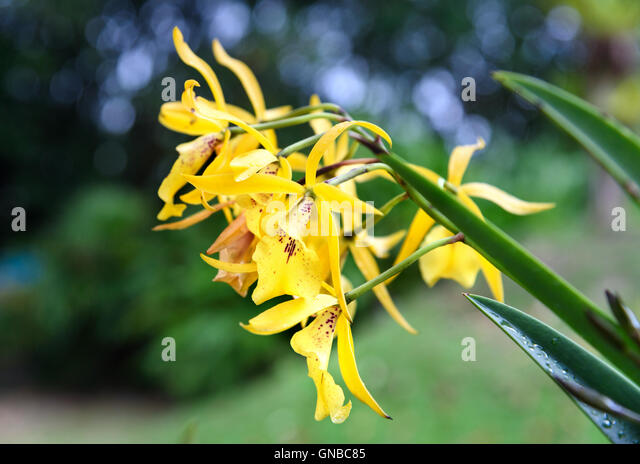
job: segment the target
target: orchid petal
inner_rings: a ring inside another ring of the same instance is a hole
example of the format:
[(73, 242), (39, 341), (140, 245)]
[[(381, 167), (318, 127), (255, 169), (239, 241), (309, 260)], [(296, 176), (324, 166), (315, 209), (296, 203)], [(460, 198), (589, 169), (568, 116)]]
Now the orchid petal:
[(340, 369), (344, 381), (351, 393), (381, 416), (391, 420), (391, 418), (379, 405), (372, 396), (364, 384), (359, 374), (355, 358), (355, 353), (350, 324), (345, 317), (339, 317), (337, 322), (338, 344), (338, 353)]
[(228, 68), (237, 76), (246, 92), (253, 107), (255, 114), (258, 119), (262, 119), (265, 112), (265, 103), (263, 94), (257, 79), (249, 67), (243, 62), (237, 59), (230, 57), (218, 40), (213, 40), (213, 52), (216, 59), (220, 64)]
[(316, 143), (309, 154), (305, 177), (307, 185), (314, 185), (316, 182), (316, 171), (320, 161), (323, 156), (336, 139), (345, 131), (354, 126), (361, 126), (379, 135), (391, 145), (391, 140), (388, 134), (382, 129), (375, 125), (365, 121), (346, 121), (335, 125), (325, 132), (323, 136)]
[(460, 185), (463, 176), (470, 160), (475, 151), (485, 148), (485, 143), (482, 138), (478, 138), (477, 143), (472, 145), (465, 145), (456, 147), (451, 154), (448, 167), (448, 181), (457, 186)]
[(205, 79), (211, 90), (219, 110), (225, 110), (225, 101), (221, 86), (216, 75), (208, 64), (194, 53), (184, 40), (183, 36), (178, 27), (174, 27), (173, 32), (173, 39), (176, 50), (179, 56), (184, 63), (198, 70)]
[(198, 189), (208, 193), (227, 195), (232, 195), (262, 193), (282, 193), (303, 194), (305, 190), (303, 186), (293, 181), (280, 177), (272, 175), (258, 173), (240, 182), (236, 181), (232, 174), (224, 173), (205, 176), (184, 175), (184, 177), (193, 185)]
[[(388, 313), (399, 325), (412, 334), (418, 333), (406, 320), (402, 315), (394, 303), (385, 284), (382, 283), (372, 288), (372, 290), (382, 305)], [(362, 273), (366, 280), (370, 280), (376, 277), (380, 274), (379, 268), (373, 256), (367, 248), (350, 245), (350, 251), (358, 268)]]
[(224, 262), (207, 256), (201, 253), (200, 256), (206, 263), (217, 269), (222, 270), (229, 272), (236, 273), (245, 273), (254, 272), (257, 270), (257, 266), (255, 262), (247, 263), (238, 263)]
[(496, 204), (506, 211), (518, 215), (525, 215), (539, 212), (553, 208), (556, 204), (552, 203), (530, 202), (524, 201), (513, 196), (492, 185), (478, 182), (479, 183), (467, 183), (462, 185), (460, 189), (469, 196), (486, 199)]
[(269, 335), (279, 333), (288, 329), (299, 323), (308, 317), (333, 305), (337, 304), (337, 300), (332, 296), (324, 294), (319, 294), (311, 298), (295, 298), (276, 305), (249, 320), (248, 324), (240, 324), (243, 328), (252, 333), (260, 335)]

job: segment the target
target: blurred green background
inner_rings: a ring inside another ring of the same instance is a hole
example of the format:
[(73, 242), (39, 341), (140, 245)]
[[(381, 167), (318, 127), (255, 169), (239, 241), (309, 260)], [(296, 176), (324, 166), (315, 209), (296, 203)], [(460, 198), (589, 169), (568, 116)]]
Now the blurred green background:
[[(487, 215), (597, 302), (604, 305), (604, 288), (619, 290), (632, 307), (640, 307), (637, 214), (618, 189), (578, 147), (527, 104), (500, 88), (490, 77), (491, 70), (507, 69), (542, 77), (591, 101), (635, 129), (640, 123), (639, 4), (633, 0), (537, 1), (490, 0), (389, 2), (193, 1), (58, 1), (0, 0), (0, 101), (2, 247), (0, 251), (0, 441), (244, 442), (604, 442), (598, 431), (544, 375), (461, 296), (461, 288), (447, 281), (428, 290), (413, 267), (390, 287), (398, 305), (420, 334), (411, 337), (394, 324), (369, 294), (360, 300), (355, 340), (361, 375), (394, 421), (382, 420), (356, 400), (350, 420), (340, 426), (312, 420), (316, 394), (304, 361), (289, 348), (290, 333), (269, 337), (251, 336), (236, 325), (256, 314), (256, 308), (223, 284), (211, 282), (213, 271), (198, 258), (223, 227), (221, 218), (178, 232), (150, 232), (161, 204), (155, 190), (175, 159), (175, 145), (189, 139), (158, 125), (163, 76), (174, 77), (179, 84), (197, 74), (176, 59), (170, 29), (178, 24), (188, 42), (204, 59), (213, 62), (209, 41), (217, 36), (231, 54), (247, 62), (259, 78), (269, 106), (306, 104), (313, 92), (387, 128), (398, 152), (443, 174), (451, 147), (484, 137), (489, 147), (473, 159), (466, 179), (487, 181), (527, 200), (557, 202), (557, 209), (531, 217), (513, 217), (484, 201), (481, 206)], [(506, 301), (570, 333), (554, 316), (511, 282), (506, 283)], [(416, 208), (404, 203), (375, 230), (380, 233), (407, 226)], [(216, 67), (228, 100), (247, 107), (247, 98), (231, 73)], [(362, 186), (363, 196), (382, 203), (397, 191), (382, 181)], [(627, 232), (611, 231), (611, 210), (618, 205), (627, 208)], [(18, 205), (27, 210), (27, 232), (11, 232), (11, 210)], [(477, 82), (477, 102), (461, 102), (461, 79), (469, 75)], [(161, 362), (161, 340), (169, 335), (177, 341), (177, 362)], [(471, 335), (477, 341), (477, 362), (461, 361), (461, 340)], [(281, 133), (281, 146), (311, 133), (307, 126)], [(345, 271), (355, 284), (363, 281), (350, 261)], [(481, 277), (474, 292), (489, 294)]]

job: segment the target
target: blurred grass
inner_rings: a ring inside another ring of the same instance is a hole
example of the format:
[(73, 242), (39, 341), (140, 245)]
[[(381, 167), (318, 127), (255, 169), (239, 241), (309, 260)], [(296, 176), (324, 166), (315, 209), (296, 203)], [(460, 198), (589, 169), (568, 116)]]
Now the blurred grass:
[[(5, 441), (89, 442), (98, 441), (136, 442), (177, 442), (187, 437), (196, 442), (398, 442), (600, 443), (606, 441), (576, 407), (526, 357), (460, 296), (461, 289), (447, 281), (430, 290), (422, 286), (415, 287), (415, 280), (408, 277), (398, 282), (393, 290), (399, 306), (420, 333), (416, 337), (406, 334), (390, 320), (377, 304), (362, 304), (359, 311), (361, 324), (355, 326), (355, 342), (361, 373), (372, 392), (394, 419), (386, 422), (356, 400), (349, 420), (341, 425), (314, 421), (315, 389), (306, 374), (304, 359), (289, 351), (282, 353), (274, 369), (267, 374), (202, 400), (173, 404), (117, 399), (74, 400), (48, 415), (46, 406), (21, 434), (20, 427), (1, 431)], [(633, 283), (639, 276), (639, 271), (619, 272), (619, 262), (628, 270), (635, 258), (628, 251), (637, 238), (637, 234), (618, 235), (605, 229), (588, 228), (589, 222), (570, 221), (550, 239), (536, 239), (528, 245), (554, 268), (566, 275), (600, 303), (602, 289), (611, 282), (609, 277), (617, 272), (615, 287), (628, 295), (634, 305)], [(510, 282), (507, 286), (507, 301), (567, 331), (551, 314)], [(477, 362), (461, 361), (461, 340), (468, 336), (475, 337), (477, 345)], [(242, 330), (225, 317), (220, 319), (220, 332)], [(258, 337), (257, 349), (268, 348), (269, 338)], [(166, 370), (175, 369), (180, 362), (179, 344), (177, 365), (162, 364)], [(486, 294), (486, 286), (480, 281), (475, 291)], [(334, 355), (332, 368), (338, 378)]]
[[(433, 292), (424, 288), (409, 295), (398, 295), (397, 302), (420, 332), (418, 336), (409, 336), (388, 319), (377, 306), (362, 308), (361, 317), (371, 321), (355, 329), (355, 341), (361, 374), (378, 400), (393, 417), (393, 421), (383, 420), (355, 399), (350, 419), (342, 425), (314, 421), (315, 389), (306, 372), (304, 359), (291, 352), (285, 354), (270, 374), (209, 399), (167, 408), (129, 401), (111, 405), (73, 403), (75, 407), (59, 410), (48, 416), (45, 408), (25, 434), (10, 430), (2, 430), (6, 441), (82, 442), (105, 441), (130, 442), (177, 442), (188, 434), (194, 442), (319, 442), (355, 443), (376, 442), (496, 442), (505, 443), (566, 442), (605, 442), (599, 433), (574, 405), (518, 350), (484, 318), (463, 301), (458, 288), (446, 284), (442, 289)], [(473, 336), (477, 343), (477, 362), (461, 361), (461, 339)], [(227, 330), (241, 330), (230, 325)]]

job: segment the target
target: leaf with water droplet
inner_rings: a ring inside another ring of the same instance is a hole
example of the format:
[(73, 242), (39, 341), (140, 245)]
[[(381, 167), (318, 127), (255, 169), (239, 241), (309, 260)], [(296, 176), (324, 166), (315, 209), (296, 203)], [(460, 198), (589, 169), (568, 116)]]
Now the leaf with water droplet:
[[(612, 367), (559, 332), (538, 320), (514, 308), (486, 297), (464, 294), (468, 299), (511, 338), (545, 373), (551, 377), (592, 421), (608, 439), (615, 443), (637, 443), (640, 439), (640, 424), (633, 419), (640, 416), (640, 388)], [(570, 385), (575, 385), (590, 395), (575, 396), (580, 393), (578, 388), (569, 389)], [(555, 372), (562, 372), (562, 377), (556, 376)], [(511, 330), (504, 330), (508, 324)]]

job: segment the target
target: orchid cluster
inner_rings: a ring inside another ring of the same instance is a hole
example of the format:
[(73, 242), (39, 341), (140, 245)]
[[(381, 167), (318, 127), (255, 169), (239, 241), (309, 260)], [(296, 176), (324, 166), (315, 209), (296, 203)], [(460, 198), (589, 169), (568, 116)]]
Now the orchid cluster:
[[(351, 328), (356, 312), (356, 297), (371, 289), (390, 316), (409, 333), (417, 333), (394, 304), (387, 287), (393, 278), (417, 260), (424, 280), (431, 287), (441, 278), (457, 280), (465, 289), (474, 285), (479, 270), (483, 273), (495, 298), (503, 301), (502, 275), (492, 264), (437, 219), (420, 208), (408, 228), (383, 237), (374, 236), (366, 223), (381, 220), (402, 200), (416, 200), (415, 192), (405, 191), (378, 208), (358, 197), (357, 183), (380, 178), (406, 187), (395, 171), (375, 157), (357, 158), (356, 151), (360, 145), (370, 149), (374, 155), (389, 149), (393, 141), (383, 129), (369, 122), (354, 120), (342, 108), (313, 96), (307, 106), (268, 108), (257, 79), (246, 64), (229, 56), (217, 40), (213, 41), (213, 54), (218, 64), (229, 69), (239, 79), (253, 108), (249, 111), (226, 101), (219, 80), (211, 67), (191, 50), (177, 27), (172, 35), (179, 58), (198, 71), (210, 89), (212, 100), (195, 94), (200, 85), (196, 80), (186, 80), (181, 101), (164, 103), (158, 119), (166, 128), (198, 138), (177, 146), (178, 158), (157, 191), (164, 205), (156, 217), (161, 221), (182, 216), (189, 205), (200, 209), (185, 218), (157, 226), (154, 230), (178, 230), (200, 223), (219, 211), (229, 224), (200, 257), (218, 271), (213, 281), (227, 283), (242, 297), (250, 296), (256, 305), (284, 296), (289, 298), (250, 319), (242, 328), (256, 335), (271, 335), (299, 326), (291, 339), (292, 350), (306, 358), (309, 376), (317, 389), (316, 421), (329, 417), (333, 423), (342, 423), (349, 415), (352, 405), (327, 369), (335, 336), (342, 380), (352, 394), (383, 417), (390, 418), (367, 389), (358, 371)], [(485, 147), (480, 139), (476, 144), (453, 149), (446, 179), (423, 166), (411, 165), (415, 170), (454, 195), (477, 216), (483, 216), (471, 197), (487, 199), (514, 214), (530, 214), (553, 207), (549, 203), (527, 203), (485, 183), (462, 183), (463, 175), (474, 152)], [(279, 148), (276, 131), (298, 124), (309, 124), (313, 134), (291, 145)], [(351, 255), (367, 282), (354, 289), (341, 271), (347, 255)], [(376, 259), (389, 257), (399, 242), (403, 241), (392, 267), (381, 273)]]

